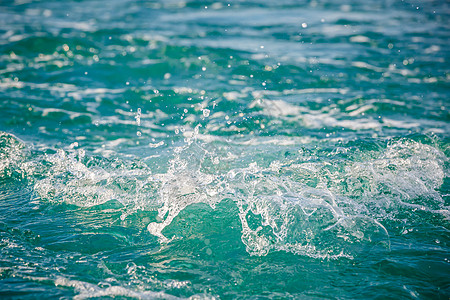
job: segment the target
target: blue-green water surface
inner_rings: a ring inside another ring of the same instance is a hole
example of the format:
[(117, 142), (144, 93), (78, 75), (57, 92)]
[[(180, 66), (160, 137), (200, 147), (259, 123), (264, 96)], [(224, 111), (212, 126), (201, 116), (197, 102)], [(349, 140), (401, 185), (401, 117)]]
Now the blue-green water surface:
[(449, 167), (450, 143), (449, 82), (450, 4), (446, 1), (421, 0), (346, 1), (330, 0), (300, 1), (289, 0), (213, 1), (183, 0), (81, 0), (60, 1), (0, 0), (0, 298), (29, 299), (43, 298), (198, 299), (448, 299), (450, 295), (450, 190)]

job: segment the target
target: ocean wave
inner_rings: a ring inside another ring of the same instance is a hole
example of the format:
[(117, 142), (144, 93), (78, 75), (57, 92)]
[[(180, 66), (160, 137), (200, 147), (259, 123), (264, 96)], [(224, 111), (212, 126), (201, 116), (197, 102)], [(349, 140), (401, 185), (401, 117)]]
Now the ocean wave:
[[(321, 158), (301, 150), (301, 145), (273, 145), (281, 150), (285, 147), (298, 150), (296, 156), (283, 159), (274, 159), (269, 162), (255, 161), (256, 148), (265, 145), (259, 143), (243, 145), (215, 141), (203, 142), (195, 134), (184, 143), (170, 149), (170, 153), (166, 159), (153, 159), (150, 165), (139, 160), (110, 159), (88, 155), (84, 150), (73, 145), (55, 152), (30, 152), (29, 147), (10, 134), (1, 133), (2, 178), (19, 178), (28, 182), (43, 201), (72, 204), (81, 207), (91, 207), (117, 200), (122, 206), (122, 220), (140, 210), (157, 212), (157, 218), (146, 226), (150, 233), (158, 237), (161, 243), (168, 243), (172, 239), (163, 234), (182, 211), (196, 203), (206, 204), (212, 208), (225, 199), (231, 199), (237, 209), (236, 217), (241, 221), (241, 239), (250, 254), (262, 256), (274, 251), (283, 251), (320, 258), (353, 257), (375, 246), (389, 249), (389, 233), (385, 226), (406, 217), (408, 223), (418, 223), (417, 216), (426, 222), (426, 213), (443, 217), (448, 216), (448, 209), (438, 191), (445, 177), (446, 156), (435, 147), (409, 139), (393, 140), (376, 150), (352, 153), (353, 157), (330, 160), (327, 156), (356, 150), (349, 147), (334, 148), (333, 153), (321, 154)], [(239, 156), (230, 156), (230, 152), (239, 152)]]

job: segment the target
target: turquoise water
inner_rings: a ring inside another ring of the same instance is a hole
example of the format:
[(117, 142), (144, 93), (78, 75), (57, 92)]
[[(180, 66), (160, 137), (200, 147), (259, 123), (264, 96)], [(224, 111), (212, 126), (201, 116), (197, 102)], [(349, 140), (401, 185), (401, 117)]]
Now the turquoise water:
[(0, 1), (0, 297), (20, 299), (50, 298), (225, 299), (318, 299), (448, 299), (450, 294), (450, 260), (449, 166), (450, 142), (449, 3), (444, 1), (321, 1), (147, 1), (135, 0), (37, 1)]

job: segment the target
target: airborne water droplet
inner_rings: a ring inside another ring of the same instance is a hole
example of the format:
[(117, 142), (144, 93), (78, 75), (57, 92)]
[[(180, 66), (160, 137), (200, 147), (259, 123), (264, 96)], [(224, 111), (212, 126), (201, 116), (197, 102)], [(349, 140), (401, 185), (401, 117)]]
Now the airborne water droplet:
[(138, 108), (137, 111), (137, 113), (135, 117), (137, 125), (138, 126), (142, 125), (141, 124), (141, 108)]

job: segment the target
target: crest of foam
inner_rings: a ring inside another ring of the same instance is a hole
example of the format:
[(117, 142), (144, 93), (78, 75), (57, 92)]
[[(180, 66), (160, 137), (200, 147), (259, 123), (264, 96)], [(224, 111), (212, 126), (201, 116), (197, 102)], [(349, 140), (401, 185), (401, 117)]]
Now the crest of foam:
[[(379, 151), (368, 151), (345, 160), (313, 160), (302, 156), (295, 160), (272, 161), (269, 167), (254, 162), (252, 158), (260, 145), (246, 145), (239, 156), (229, 154), (236, 147), (244, 147), (237, 144), (223, 145), (226, 155), (221, 157), (220, 141), (200, 142), (197, 138), (198, 127), (186, 140), (184, 145), (173, 148), (173, 155), (167, 162), (166, 171), (155, 173), (144, 162), (130, 162), (90, 157), (81, 149), (58, 150), (53, 154), (43, 154), (27, 157), (23, 150), (24, 146), (10, 135), (1, 134), (2, 176), (7, 176), (13, 169), (28, 178), (41, 198), (51, 201), (61, 201), (81, 206), (93, 206), (115, 199), (124, 205), (123, 218), (139, 209), (158, 211), (157, 221), (148, 224), (148, 231), (164, 242), (170, 241), (163, 232), (187, 206), (197, 203), (204, 203), (213, 208), (224, 199), (231, 199), (235, 203), (242, 226), (242, 241), (251, 255), (265, 255), (272, 251), (284, 251), (315, 257), (351, 257), (368, 249), (375, 244), (380, 244), (389, 249), (389, 235), (384, 223), (403, 211), (419, 209), (433, 214), (448, 215), (448, 208), (437, 190), (442, 185), (445, 175), (444, 165), (447, 159), (444, 154), (432, 146), (405, 139), (389, 143), (386, 148)], [(332, 155), (348, 152), (335, 151)]]

